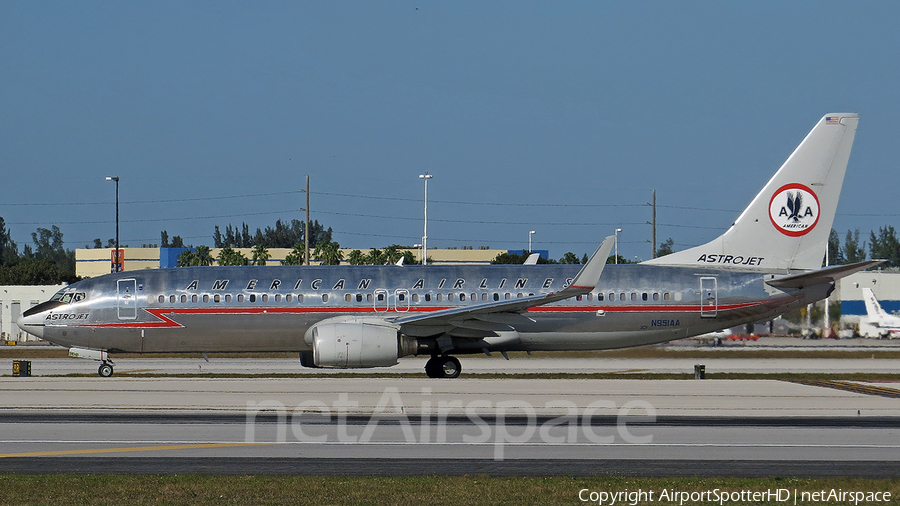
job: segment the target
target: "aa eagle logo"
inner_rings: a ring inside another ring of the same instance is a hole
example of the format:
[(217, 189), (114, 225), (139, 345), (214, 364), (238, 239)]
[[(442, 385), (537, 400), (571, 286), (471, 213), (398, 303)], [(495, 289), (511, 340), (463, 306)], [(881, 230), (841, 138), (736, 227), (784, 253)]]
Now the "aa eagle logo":
[(819, 204), (817, 196), (809, 187), (796, 183), (783, 186), (776, 191), (770, 201), (769, 214), (772, 224), (783, 234), (794, 237), (805, 235), (811, 231), (817, 223), (819, 216)]

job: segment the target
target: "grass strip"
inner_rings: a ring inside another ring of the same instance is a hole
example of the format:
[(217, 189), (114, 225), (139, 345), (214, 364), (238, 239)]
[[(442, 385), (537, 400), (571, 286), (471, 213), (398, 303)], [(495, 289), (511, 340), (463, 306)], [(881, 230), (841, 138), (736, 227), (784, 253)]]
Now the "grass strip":
[[(680, 504), (676, 501), (657, 500), (663, 490), (684, 492), (741, 491), (762, 492), (780, 489), (801, 492), (838, 491), (891, 492), (891, 503), (900, 495), (900, 479), (818, 478), (727, 478), (535, 477), (441, 476), (366, 477), (251, 476), (153, 475), (0, 475), (0, 504), (109, 505), (266, 505), (270, 504), (351, 505), (363, 504), (408, 506), (414, 504), (515, 505), (529, 504), (556, 505), (584, 504), (579, 498), (580, 490), (616, 492), (654, 491), (654, 501), (618, 502), (615, 504)], [(784, 505), (785, 501), (729, 501), (725, 504)], [(795, 504), (847, 504), (847, 501), (799, 501)], [(719, 504), (706, 501), (686, 504)]]

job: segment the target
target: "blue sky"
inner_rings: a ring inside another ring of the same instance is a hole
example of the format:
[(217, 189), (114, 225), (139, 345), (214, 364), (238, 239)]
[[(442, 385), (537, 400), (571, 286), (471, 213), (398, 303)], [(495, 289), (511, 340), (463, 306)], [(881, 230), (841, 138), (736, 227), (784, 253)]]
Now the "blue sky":
[(334, 238), (344, 247), (364, 248), (419, 243), (422, 235), (422, 172), (435, 174), (429, 185), (429, 247), (525, 248), (532, 229), (535, 249), (549, 249), (552, 257), (590, 252), (619, 226), (622, 256), (650, 258), (650, 191), (658, 190), (658, 239), (674, 238), (677, 250), (706, 242), (724, 231), (820, 117), (829, 112), (859, 112), (861, 120), (835, 224), (839, 232), (898, 224), (900, 81), (900, 3), (894, 2), (173, 2), (6, 2), (0, 3), (0, 212), (21, 248), (37, 227), (60, 226), (69, 249), (114, 236), (114, 186), (103, 177), (119, 175), (122, 244), (158, 243), (161, 229), (195, 244), (211, 244), (214, 225), (247, 223), (254, 229), (302, 216), (304, 175), (310, 174), (312, 217), (334, 229)]

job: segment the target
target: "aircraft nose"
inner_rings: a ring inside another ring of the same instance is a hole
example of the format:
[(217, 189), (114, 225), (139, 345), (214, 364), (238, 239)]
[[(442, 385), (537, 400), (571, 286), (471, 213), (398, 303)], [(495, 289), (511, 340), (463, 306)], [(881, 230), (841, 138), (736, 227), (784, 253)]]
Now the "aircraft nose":
[(39, 338), (43, 338), (44, 328), (43, 317), (39, 314), (31, 314), (29, 315), (23, 315), (18, 318), (16, 322), (17, 326), (22, 330)]

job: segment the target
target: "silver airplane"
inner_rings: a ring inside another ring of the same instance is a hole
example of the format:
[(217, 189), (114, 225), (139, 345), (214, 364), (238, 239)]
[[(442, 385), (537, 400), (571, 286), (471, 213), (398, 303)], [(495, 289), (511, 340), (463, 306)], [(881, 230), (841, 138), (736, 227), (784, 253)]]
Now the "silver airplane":
[(99, 375), (107, 377), (114, 373), (110, 353), (300, 352), (300, 364), (307, 367), (360, 368), (393, 366), (405, 355), (431, 355), (424, 369), (431, 378), (456, 378), (462, 369), (455, 355), (512, 351), (595, 350), (631, 347), (680, 339), (770, 318), (829, 296), (840, 278), (878, 263), (873, 261), (821, 269), (858, 121), (858, 114), (835, 114), (824, 116), (723, 235), (706, 244), (634, 265), (606, 265), (614, 239), (608, 236), (585, 265), (385, 266), (292, 266), (196, 267), (115, 273), (77, 282), (59, 291), (51, 299), (26, 311), (17, 322), (23, 330), (50, 342), (70, 348), (70, 356), (100, 360)]

